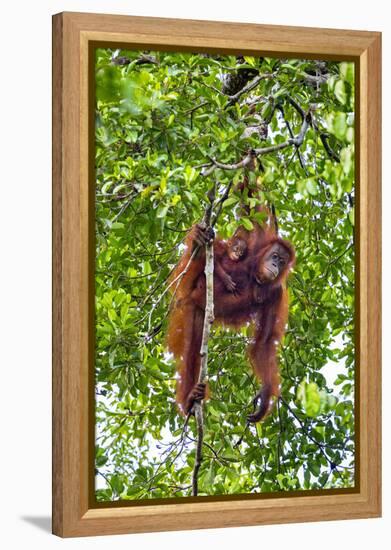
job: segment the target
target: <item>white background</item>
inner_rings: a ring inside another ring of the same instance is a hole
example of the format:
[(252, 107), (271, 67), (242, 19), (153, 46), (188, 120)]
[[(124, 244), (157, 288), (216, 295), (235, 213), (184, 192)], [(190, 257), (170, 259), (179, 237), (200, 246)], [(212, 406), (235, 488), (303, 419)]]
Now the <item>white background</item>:
[(384, 242), (384, 282), (390, 281), (389, 242), (391, 219), (391, 187), (389, 163), (390, 139), (390, 37), (386, 2), (375, 0), (369, 2), (286, 0), (271, 1), (249, 0), (242, 2), (202, 0), (182, 2), (171, 0), (146, 0), (135, 2), (122, 0), (60, 1), (39, 0), (35, 2), (8, 0), (1, 6), (0, 131), (0, 176), (1, 180), (0, 251), (1, 302), (0, 327), (1, 342), (0, 431), (0, 469), (1, 519), (0, 540), (3, 548), (108, 548), (136, 548), (141, 550), (158, 546), (159, 550), (183, 548), (213, 548), (220, 544), (238, 547), (306, 549), (389, 548), (390, 520), (390, 399), (386, 392), (390, 391), (390, 351), (386, 348), (391, 315), (385, 309), (390, 306), (390, 291), (384, 287), (384, 372), (383, 379), (384, 395), (384, 502), (383, 519), (363, 520), (180, 532), (62, 540), (50, 534), (51, 482), (51, 14), (62, 11), (78, 11), (294, 25), (382, 31), (384, 68), (384, 165), (383, 182)]

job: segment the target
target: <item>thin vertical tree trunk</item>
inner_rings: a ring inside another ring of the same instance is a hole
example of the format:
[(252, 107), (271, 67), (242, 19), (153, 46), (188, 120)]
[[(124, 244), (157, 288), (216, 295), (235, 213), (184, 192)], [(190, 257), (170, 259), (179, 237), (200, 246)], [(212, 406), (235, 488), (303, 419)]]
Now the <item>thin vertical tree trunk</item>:
[[(205, 251), (206, 257), (205, 267), (206, 285), (206, 301), (202, 340), (200, 351), (201, 361), (199, 378), (198, 382), (205, 383), (207, 379), (208, 371), (208, 343), (210, 332), (214, 319), (213, 283), (214, 262), (213, 249), (213, 240), (205, 245), (207, 250)], [(198, 491), (198, 475), (202, 460), (202, 451), (204, 431), (203, 414), (203, 406), (202, 402), (195, 402), (193, 406), (197, 428), (197, 442), (195, 463), (193, 471), (192, 484), (192, 495), (197, 497)]]

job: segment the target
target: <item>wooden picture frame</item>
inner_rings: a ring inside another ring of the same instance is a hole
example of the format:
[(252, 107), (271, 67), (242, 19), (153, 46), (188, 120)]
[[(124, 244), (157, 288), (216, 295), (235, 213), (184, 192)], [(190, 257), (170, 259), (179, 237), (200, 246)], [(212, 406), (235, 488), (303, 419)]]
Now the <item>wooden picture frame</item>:
[[(289, 27), (74, 13), (61, 13), (53, 16), (53, 508), (53, 533), (63, 537), (222, 527), (357, 518), (378, 517), (381, 512), (381, 253), (381, 35), (376, 32)], [(137, 506), (96, 507), (90, 498), (94, 474), (91, 461), (91, 406), (93, 398), (93, 382), (89, 366), (92, 360), (91, 321), (93, 313), (89, 267), (94, 252), (89, 235), (93, 229), (90, 205), (94, 195), (89, 180), (92, 142), (89, 119), (89, 78), (94, 44), (104, 42), (113, 47), (126, 44), (130, 48), (164, 48), (179, 51), (193, 49), (206, 52), (262, 52), (271, 55), (353, 60), (356, 66), (357, 118), (356, 170), (359, 189), (357, 200), (359, 221), (357, 251), (358, 282), (357, 289), (357, 340), (359, 349), (357, 422), (358, 432), (357, 460), (359, 481), (354, 490), (343, 494), (331, 490), (326, 494), (283, 496), (263, 498), (210, 501), (191, 499), (187, 502), (165, 504), (147, 503)]]

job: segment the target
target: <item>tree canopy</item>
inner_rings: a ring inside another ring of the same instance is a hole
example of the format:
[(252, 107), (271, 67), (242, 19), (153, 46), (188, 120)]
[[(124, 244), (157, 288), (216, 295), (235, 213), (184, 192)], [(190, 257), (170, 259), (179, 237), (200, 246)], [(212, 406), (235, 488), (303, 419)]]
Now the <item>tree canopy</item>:
[[(345, 62), (186, 53), (97, 49), (96, 54), (96, 270), (96, 464), (98, 501), (189, 496), (195, 453), (195, 425), (191, 419), (186, 428), (175, 404), (175, 366), (165, 342), (167, 318), (171, 299), (166, 282), (183, 249), (183, 239), (193, 223), (201, 221), (207, 204), (207, 193), (214, 184), (220, 197), (230, 183), (242, 181), (244, 159), (252, 149), (257, 155), (257, 169), (249, 175), (259, 187), (259, 197), (247, 199), (251, 207), (258, 201), (275, 206), (281, 235), (296, 247), (297, 263), (288, 283), (290, 300), (289, 326), (279, 353), (282, 383), (281, 398), (265, 421), (246, 429), (246, 420), (257, 385), (244, 351), (251, 335), (247, 328), (235, 331), (213, 326), (209, 346), (209, 376), (212, 396), (205, 406), (204, 456), (199, 475), (199, 495), (219, 495), (352, 487), (354, 483), (355, 293), (354, 250), (354, 64)], [(252, 218), (238, 215), (240, 198), (233, 186), (215, 227), (221, 237), (230, 237), (239, 225), (252, 229)]]

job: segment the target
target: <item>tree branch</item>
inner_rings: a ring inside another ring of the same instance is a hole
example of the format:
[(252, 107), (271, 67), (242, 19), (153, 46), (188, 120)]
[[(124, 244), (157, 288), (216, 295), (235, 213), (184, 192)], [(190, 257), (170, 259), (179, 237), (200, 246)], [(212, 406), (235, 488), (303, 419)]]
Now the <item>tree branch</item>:
[(340, 162), (340, 159), (337, 153), (335, 153), (328, 142), (329, 135), (327, 133), (323, 132), (319, 134), (319, 136), (324, 147), (329, 157), (337, 162)]
[(299, 134), (296, 136), (291, 137), (286, 141), (282, 143), (261, 148), (252, 149), (243, 159), (236, 163), (230, 164), (221, 162), (210, 156), (211, 164), (204, 167), (201, 173), (204, 176), (208, 176), (217, 168), (225, 170), (236, 170), (248, 166), (253, 161), (254, 156), (258, 157), (294, 146), (297, 148), (301, 146), (307, 131), (312, 124), (312, 117), (313, 107), (305, 114)]
[[(208, 372), (208, 343), (210, 332), (214, 319), (213, 280), (214, 265), (213, 244), (213, 239), (205, 244), (205, 266), (206, 288), (206, 300), (202, 339), (200, 350), (201, 363), (198, 383), (206, 383)], [(202, 450), (204, 433), (203, 410), (203, 403), (196, 401), (192, 407), (195, 416), (197, 428), (197, 437), (196, 456), (192, 479), (192, 495), (197, 497), (198, 491), (198, 478), (199, 472), (202, 462)], [(205, 213), (204, 223), (208, 228), (211, 224), (211, 218), (215, 197), (216, 183), (208, 196), (210, 201)]]
[(230, 106), (232, 105), (239, 99), (241, 95), (250, 91), (256, 87), (261, 81), (268, 78), (272, 78), (274, 77), (276, 73), (267, 73), (257, 76), (252, 80), (245, 86), (235, 94), (230, 96), (229, 97), (229, 101), (226, 106)]

